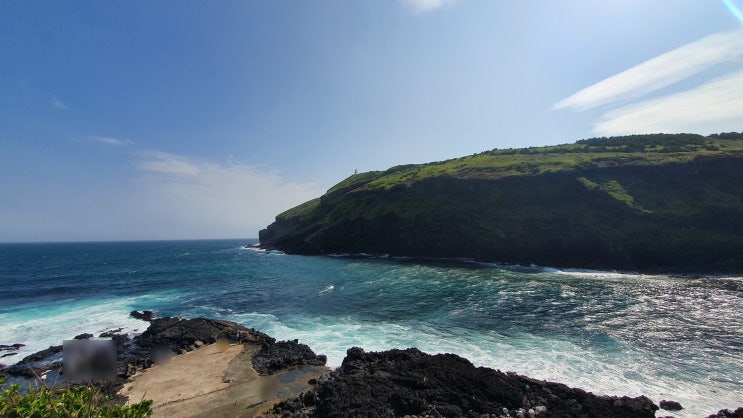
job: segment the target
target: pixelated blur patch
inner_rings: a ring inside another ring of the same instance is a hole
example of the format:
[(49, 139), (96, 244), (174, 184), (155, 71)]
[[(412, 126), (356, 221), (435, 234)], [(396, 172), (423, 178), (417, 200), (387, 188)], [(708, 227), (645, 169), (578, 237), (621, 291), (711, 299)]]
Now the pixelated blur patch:
[(225, 338), (220, 338), (216, 341), (216, 345), (217, 349), (221, 352), (224, 352), (228, 350), (229, 346), (229, 342), (230, 341)]
[(172, 349), (167, 345), (159, 344), (152, 348), (151, 357), (154, 363), (158, 365), (163, 365), (168, 363), (171, 359), (173, 355)]
[(117, 356), (115, 343), (110, 340), (63, 340), (63, 373), (67, 382), (108, 381), (115, 379), (116, 361)]

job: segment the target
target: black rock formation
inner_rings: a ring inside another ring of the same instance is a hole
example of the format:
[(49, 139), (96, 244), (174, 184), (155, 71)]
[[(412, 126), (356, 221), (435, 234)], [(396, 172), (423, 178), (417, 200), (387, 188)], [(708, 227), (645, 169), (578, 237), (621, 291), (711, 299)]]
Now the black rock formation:
[(149, 310), (139, 311), (135, 310), (130, 312), (130, 316), (135, 317), (133, 318), (139, 319), (150, 322), (154, 319), (154, 315), (153, 311)]
[(706, 418), (743, 418), (743, 407), (741, 407), (733, 411), (728, 410), (730, 409), (724, 409), (719, 411), (715, 414), (710, 415)]
[(139, 347), (148, 349), (157, 345), (170, 347), (175, 353), (180, 349), (188, 349), (193, 347), (197, 340), (207, 344), (216, 342), (217, 339), (225, 338), (231, 341), (236, 341), (238, 332), (245, 336), (243, 340), (247, 342), (260, 342), (274, 340), (265, 334), (233, 322), (203, 318), (185, 319), (174, 317), (166, 317), (152, 320), (147, 330), (135, 338), (135, 342)]
[(661, 400), (659, 403), (660, 408), (664, 410), (673, 411), (678, 411), (683, 409), (683, 406), (678, 402), (670, 400)]
[(265, 345), (259, 353), (253, 357), (252, 364), (255, 370), (259, 373), (265, 375), (294, 366), (305, 365), (325, 366), (327, 359), (325, 355), (317, 355), (312, 351), (310, 347), (304, 344), (299, 344), (297, 339), (292, 341), (283, 341)]
[(295, 416), (339, 417), (364, 416), (402, 416), (407, 415), (457, 417), (467, 416), (476, 417), (486, 414), (516, 416), (520, 410), (522, 414), (549, 417), (598, 417), (613, 418), (642, 417), (652, 418), (658, 407), (645, 396), (635, 398), (599, 396), (558, 383), (548, 382), (482, 367), (476, 368), (468, 360), (452, 354), (430, 355), (413, 348), (409, 349), (367, 353), (360, 348), (351, 348), (340, 368), (311, 392), (278, 405), (283, 412)]

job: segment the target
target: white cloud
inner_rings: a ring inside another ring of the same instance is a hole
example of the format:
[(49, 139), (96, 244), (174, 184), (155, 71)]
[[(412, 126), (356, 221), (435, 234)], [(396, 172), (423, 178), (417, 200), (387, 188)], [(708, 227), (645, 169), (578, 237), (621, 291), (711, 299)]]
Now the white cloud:
[(584, 110), (636, 98), (671, 85), (704, 71), (718, 64), (743, 58), (743, 31), (737, 31), (713, 34), (644, 62), (623, 72), (603, 80), (580, 91), (555, 104), (553, 109), (568, 108), (576, 110)]
[(447, 5), (455, 2), (457, 0), (402, 0), (405, 5), (410, 8), (417, 13), (423, 13), (433, 11), (441, 8)]
[[(22, 183), (0, 181), (0, 241), (193, 239), (204, 238), (256, 238), (259, 230), (271, 223), (276, 215), (299, 204), (324, 194), (325, 189), (314, 182), (292, 182), (279, 174), (242, 163), (198, 160), (181, 155), (158, 152), (137, 155), (133, 166), (133, 176), (102, 177), (78, 182), (46, 182), (39, 189), (24, 187)], [(15, 196), (12, 200), (3, 201), (3, 196)]]
[(224, 163), (194, 160), (184, 156), (159, 152), (144, 154), (144, 160), (137, 166), (145, 175), (139, 179), (140, 196), (137, 208), (139, 220), (133, 223), (140, 225), (153, 225), (164, 236), (187, 238), (192, 237), (257, 237), (257, 230), (268, 225), (276, 215), (299, 204), (321, 195), (325, 190), (313, 182), (301, 183), (290, 181), (273, 172), (267, 172), (250, 165), (237, 163)]
[(145, 157), (138, 165), (141, 170), (159, 173), (163, 174), (192, 176), (197, 175), (201, 172), (199, 166), (189, 160), (185, 157), (173, 154), (162, 152), (149, 152), (141, 154)]
[(127, 145), (133, 142), (129, 140), (124, 140), (111, 137), (97, 136), (88, 136), (87, 139), (100, 143), (108, 145), (116, 146), (120, 146)]
[(51, 97), (50, 101), (49, 99), (49, 104), (53, 106), (55, 108), (59, 110), (68, 110), (70, 109), (67, 105), (57, 98), (55, 97)]
[(665, 132), (703, 132), (738, 131), (743, 129), (743, 70), (709, 82), (690, 90), (639, 103), (628, 105), (606, 112), (592, 130), (598, 135), (618, 135), (638, 133)]

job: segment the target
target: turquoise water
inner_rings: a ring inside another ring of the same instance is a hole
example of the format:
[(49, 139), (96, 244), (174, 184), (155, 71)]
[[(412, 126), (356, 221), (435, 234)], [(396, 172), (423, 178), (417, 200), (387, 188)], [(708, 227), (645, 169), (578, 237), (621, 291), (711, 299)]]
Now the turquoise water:
[(566, 383), (597, 393), (647, 395), (657, 403), (662, 399), (678, 400), (687, 408), (676, 416), (700, 416), (743, 404), (743, 277), (689, 278), (499, 266), (457, 260), (443, 261), (362, 257), (302, 257), (242, 248), (252, 240), (121, 243), (0, 244), (0, 344), (27, 343), (20, 355), (0, 359), (0, 363), (11, 364), (25, 355), (84, 332), (97, 333), (122, 326), (130, 332), (141, 332), (147, 324), (127, 316), (132, 309), (151, 309), (161, 316), (206, 316), (237, 321), (283, 339), (296, 338), (328, 356), (330, 365), (339, 365), (348, 347), (361, 346), (369, 350), (416, 346), (427, 352), (454, 352), (480, 365)]

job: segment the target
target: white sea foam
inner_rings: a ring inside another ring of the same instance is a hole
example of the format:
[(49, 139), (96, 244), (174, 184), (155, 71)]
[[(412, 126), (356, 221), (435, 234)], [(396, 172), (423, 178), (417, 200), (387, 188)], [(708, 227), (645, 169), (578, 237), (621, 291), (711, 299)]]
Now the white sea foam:
[(328, 367), (340, 366), (348, 348), (358, 346), (368, 351), (379, 351), (397, 348), (416, 347), (431, 354), (454, 353), (469, 359), (474, 365), (515, 372), (539, 379), (561, 382), (599, 394), (639, 396), (646, 395), (657, 403), (662, 399), (673, 399), (681, 402), (685, 409), (674, 414), (680, 418), (703, 416), (715, 412), (723, 405), (732, 409), (740, 402), (739, 393), (716, 393), (714, 379), (710, 378), (706, 385), (692, 384), (671, 377), (661, 380), (652, 377), (648, 371), (659, 366), (641, 350), (623, 345), (610, 355), (588, 349), (558, 338), (546, 338), (524, 333), (517, 333), (506, 336), (495, 332), (474, 333), (470, 330), (435, 328), (424, 323), (364, 322), (348, 317), (343, 318), (293, 317), (282, 321), (274, 315), (250, 313), (229, 316), (232, 320), (256, 327), (279, 339), (297, 339), (328, 357)]
[(144, 331), (149, 323), (129, 317), (129, 313), (137, 303), (137, 298), (116, 299), (101, 300), (97, 303), (86, 302), (74, 304), (70, 303), (54, 307), (40, 306), (35, 309), (18, 314), (10, 313), (0, 314), (0, 342), (7, 344), (21, 343), (26, 345), (18, 350), (16, 356), (2, 358), (4, 364), (14, 364), (24, 357), (53, 345), (61, 345), (62, 341), (83, 333), (91, 333), (96, 336), (108, 330), (122, 328), (121, 332), (135, 335)]
[(331, 291), (334, 290), (335, 286), (331, 284), (322, 290), (318, 292), (318, 295), (322, 295), (323, 294)]

